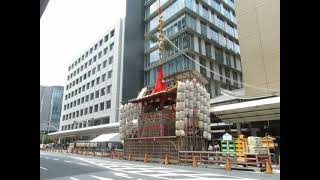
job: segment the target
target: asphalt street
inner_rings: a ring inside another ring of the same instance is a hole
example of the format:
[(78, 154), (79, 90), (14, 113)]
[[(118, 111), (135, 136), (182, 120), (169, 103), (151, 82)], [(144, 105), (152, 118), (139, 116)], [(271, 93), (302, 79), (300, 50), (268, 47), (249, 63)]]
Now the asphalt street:
[(173, 179), (187, 180), (189, 179), (210, 180), (208, 179), (231, 180), (276, 179), (280, 179), (280, 174), (276, 173), (269, 175), (258, 172), (251, 172), (234, 170), (230, 172), (226, 172), (223, 168), (217, 169), (196, 167), (198, 168), (193, 168), (188, 166), (168, 165), (163, 165), (151, 163), (146, 164), (142, 162), (130, 161), (96, 157), (87, 157), (76, 155), (48, 152), (44, 152), (40, 151), (40, 179), (60, 180), (64, 179), (73, 180), (118, 180), (122, 179), (141, 180), (153, 180), (164, 179), (168, 180)]

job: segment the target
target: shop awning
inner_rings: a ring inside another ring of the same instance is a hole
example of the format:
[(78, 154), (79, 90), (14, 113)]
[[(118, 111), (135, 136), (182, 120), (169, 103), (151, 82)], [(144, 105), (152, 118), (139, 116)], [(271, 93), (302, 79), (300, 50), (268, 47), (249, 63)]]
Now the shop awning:
[(91, 142), (118, 142), (122, 141), (120, 139), (120, 134), (118, 133), (111, 133), (107, 134), (103, 134), (97, 137), (90, 141)]
[(214, 114), (218, 117), (224, 122), (230, 123), (245, 122), (256, 122), (261, 121), (280, 120), (280, 97), (271, 97), (273, 98), (268, 98), (250, 101), (225, 105), (218, 106), (210, 108), (210, 112)]

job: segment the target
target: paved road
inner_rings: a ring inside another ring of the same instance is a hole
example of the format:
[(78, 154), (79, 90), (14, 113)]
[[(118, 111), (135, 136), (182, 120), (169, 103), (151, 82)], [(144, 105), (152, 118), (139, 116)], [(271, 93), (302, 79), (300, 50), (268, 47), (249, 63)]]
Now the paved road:
[(137, 162), (105, 158), (95, 157), (86, 157), (75, 155), (54, 153), (50, 152), (40, 152), (40, 179), (63, 180), (61, 179), (76, 180), (118, 180), (122, 179), (135, 180), (160, 180), (180, 179), (186, 180), (190, 179), (209, 180), (215, 179), (224, 180), (242, 180), (265, 179), (280, 179), (280, 174), (276, 173), (271, 175), (267, 175), (263, 173), (259, 173), (239, 171), (235, 171), (227, 172), (222, 169), (199, 168), (195, 168), (183, 166), (169, 165), (168, 166), (150, 163), (146, 164)]

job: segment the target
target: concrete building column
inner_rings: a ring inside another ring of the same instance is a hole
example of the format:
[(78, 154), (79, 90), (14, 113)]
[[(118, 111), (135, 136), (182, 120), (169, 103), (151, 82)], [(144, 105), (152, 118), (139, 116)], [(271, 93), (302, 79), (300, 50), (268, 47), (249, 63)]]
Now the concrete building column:
[(238, 121), (238, 123), (236, 123), (237, 131), (237, 135), (240, 135), (241, 133), (241, 125)]

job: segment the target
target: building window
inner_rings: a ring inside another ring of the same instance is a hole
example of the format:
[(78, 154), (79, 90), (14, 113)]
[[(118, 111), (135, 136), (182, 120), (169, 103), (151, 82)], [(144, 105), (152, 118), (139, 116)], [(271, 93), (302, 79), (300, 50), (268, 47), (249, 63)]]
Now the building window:
[(88, 113), (88, 108), (85, 108), (84, 115), (87, 115)]
[(96, 80), (96, 81), (97, 86), (100, 82), (100, 77), (97, 77)]
[(85, 100), (85, 102), (88, 102), (89, 99), (89, 95), (86, 95)]
[(96, 68), (95, 66), (92, 70), (92, 74), (95, 74)]
[(205, 77), (207, 77), (207, 72), (206, 68), (203, 67), (206, 67), (206, 60), (201, 58), (200, 59), (200, 64), (204, 66), (200, 66), (200, 73)]
[(106, 109), (109, 109), (111, 106), (111, 101), (109, 100), (110, 101), (106, 101)]
[(93, 58), (93, 62), (96, 62), (97, 58), (96, 54)]
[(210, 58), (212, 57), (211, 54), (211, 48), (210, 44), (206, 42), (205, 44), (206, 56)]
[(102, 67), (105, 68), (107, 64), (107, 60), (106, 59), (103, 63)]
[(90, 48), (90, 54), (92, 54), (93, 50), (93, 48)]
[(75, 118), (75, 112), (72, 113), (72, 118)]
[(108, 47), (105, 47), (103, 51), (104, 56), (106, 54), (107, 54)]
[(97, 49), (98, 45), (99, 44), (95, 44), (94, 49), (95, 51)]
[(93, 100), (94, 99), (94, 95), (93, 91), (90, 95), (90, 100)]
[(113, 56), (109, 57), (109, 64), (112, 64), (113, 62)]
[(199, 53), (202, 54), (202, 49), (201, 42), (201, 38), (198, 38), (199, 49)]
[(112, 49), (113, 51), (114, 44), (115, 43), (111, 43), (109, 48), (111, 52)]
[(95, 98), (98, 98), (99, 96), (99, 91), (98, 89), (95, 93)]
[(110, 71), (108, 71), (108, 78), (109, 80), (112, 76), (112, 70)]
[(79, 81), (82, 82), (82, 76), (80, 76)]
[(91, 70), (89, 70), (88, 73), (88, 79), (91, 75)]
[(87, 68), (87, 63), (88, 65), (87, 61), (84, 65), (84, 68)]
[(101, 91), (101, 96), (104, 96), (105, 94), (105, 88), (102, 88)]
[(102, 46), (103, 42), (103, 39), (101, 39), (99, 43), (99, 46)]
[(86, 87), (87, 91), (90, 87), (90, 82), (87, 83), (87, 89)]
[(101, 103), (100, 104), (100, 111), (104, 110), (104, 102), (103, 102)]
[(110, 34), (111, 38), (115, 35), (114, 34), (115, 30), (112, 30)]
[(95, 80), (92, 80), (91, 83), (91, 87), (95, 86), (94, 85)]
[(89, 113), (90, 115), (93, 111), (93, 106), (90, 106), (89, 109)]
[(80, 105), (80, 97), (77, 101), (77, 105)]
[(102, 51), (101, 50), (98, 54), (98, 59), (100, 59), (102, 55)]
[(76, 111), (76, 117), (79, 117), (79, 111)]
[(85, 85), (83, 85), (82, 88), (82, 92), (86, 91), (85, 90)]
[(104, 82), (106, 77), (106, 74), (103, 74), (102, 77), (102, 82)]
[(92, 63), (92, 59), (90, 59), (89, 62), (89, 67)]
[(111, 85), (108, 85), (107, 88), (107, 93), (110, 93), (111, 91)]
[(107, 42), (108, 40), (108, 34), (104, 37), (104, 41)]
[(97, 68), (98, 73), (101, 69), (101, 65), (100, 63), (97, 67)]
[(94, 107), (94, 112), (98, 112), (98, 105), (97, 103)]
[(207, 36), (207, 27), (205, 23), (201, 22), (200, 25), (201, 23), (201, 34), (205, 36), (206, 38)]
[(81, 104), (85, 103), (84, 102), (84, 97), (82, 97), (81, 100)]

